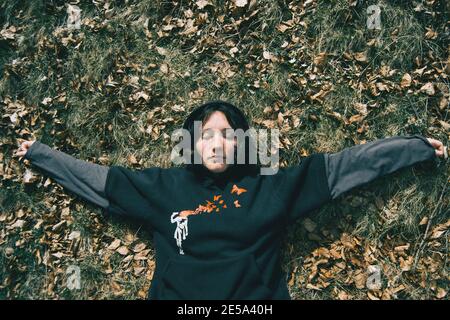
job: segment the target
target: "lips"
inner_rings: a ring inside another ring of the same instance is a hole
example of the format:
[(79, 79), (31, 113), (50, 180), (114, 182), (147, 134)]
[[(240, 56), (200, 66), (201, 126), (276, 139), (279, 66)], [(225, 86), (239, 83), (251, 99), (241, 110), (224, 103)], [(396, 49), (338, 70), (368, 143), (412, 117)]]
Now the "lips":
[(224, 157), (217, 156), (213, 156), (208, 159), (210, 160), (220, 160), (224, 162), (225, 162), (226, 158)]

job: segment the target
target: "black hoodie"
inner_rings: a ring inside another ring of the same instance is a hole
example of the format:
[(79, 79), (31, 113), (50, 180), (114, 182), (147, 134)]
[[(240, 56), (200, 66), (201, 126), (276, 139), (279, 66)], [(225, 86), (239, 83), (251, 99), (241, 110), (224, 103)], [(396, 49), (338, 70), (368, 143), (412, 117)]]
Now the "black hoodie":
[(386, 138), (347, 148), (337, 153), (329, 154), (317, 153), (305, 158), (297, 165), (281, 169), (274, 175), (261, 175), (256, 172), (243, 171), (233, 167), (222, 174), (215, 174), (202, 167), (198, 172), (184, 168), (164, 168), (154, 167), (138, 170), (134, 170), (119, 166), (106, 167), (80, 160), (36, 141), (27, 153), (25, 157), (67, 189), (104, 208), (107, 213), (130, 216), (140, 219), (153, 233), (156, 252), (156, 267), (149, 295), (151, 299), (290, 299), (280, 259), (281, 243), (287, 227), (304, 214), (319, 207), (328, 201), (355, 187), (407, 166), (430, 159), (436, 159), (434, 148), (422, 135)]
[(282, 168), (274, 175), (246, 174), (233, 167), (219, 175), (211, 173), (205, 168), (203, 174), (184, 168), (160, 168), (156, 167), (135, 171), (116, 166), (110, 168), (106, 183), (106, 194), (110, 202), (108, 213), (115, 214), (131, 215), (147, 222), (153, 231), (157, 262), (152, 285), (149, 295), (149, 299), (290, 299), (285, 276), (281, 269), (280, 250), (281, 241), (287, 227), (303, 214), (320, 206), (332, 198), (328, 186), (323, 153), (318, 153), (304, 159), (299, 166)]

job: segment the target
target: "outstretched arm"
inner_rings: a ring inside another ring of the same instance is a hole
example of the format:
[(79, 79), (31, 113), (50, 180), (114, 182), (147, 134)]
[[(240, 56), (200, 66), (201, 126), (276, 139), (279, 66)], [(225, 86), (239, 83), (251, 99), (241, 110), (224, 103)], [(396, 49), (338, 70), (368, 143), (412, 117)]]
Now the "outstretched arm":
[(339, 152), (330, 154), (325, 154), (325, 165), (328, 179), (328, 183), (332, 198), (333, 200), (343, 193), (355, 187), (369, 182), (377, 178), (422, 161), (436, 158), (444, 155), (445, 147), (440, 141), (433, 139), (428, 139), (419, 135), (414, 135), (410, 136), (396, 136), (388, 138), (376, 140), (368, 143), (347, 148)]
[(21, 147), (16, 155), (23, 155), (26, 159), (30, 160), (32, 164), (41, 169), (59, 184), (83, 198), (103, 208), (107, 208), (109, 204), (105, 194), (105, 189), (106, 179), (109, 167), (77, 159), (63, 152), (53, 149), (37, 140), (31, 143), (28, 141), (21, 145), (28, 143), (32, 145), (27, 148)]

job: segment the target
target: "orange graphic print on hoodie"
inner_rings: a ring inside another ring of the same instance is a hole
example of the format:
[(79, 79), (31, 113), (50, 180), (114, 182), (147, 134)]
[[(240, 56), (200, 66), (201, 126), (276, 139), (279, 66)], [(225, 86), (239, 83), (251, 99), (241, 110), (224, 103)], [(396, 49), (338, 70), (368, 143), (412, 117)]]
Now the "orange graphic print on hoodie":
[[(176, 241), (177, 245), (179, 249), (179, 254), (185, 255), (182, 246), (182, 241), (185, 240), (188, 235), (188, 216), (195, 215), (205, 213), (220, 213), (220, 209), (227, 209), (227, 205), (223, 199), (221, 199), (222, 195), (213, 195), (213, 201), (207, 200), (205, 204), (201, 204), (194, 210), (184, 210), (177, 212), (173, 212), (171, 216), (171, 223), (176, 223), (176, 228), (174, 233), (174, 237)], [(239, 196), (243, 193), (247, 192), (247, 190), (243, 188), (239, 188), (235, 183), (231, 189), (230, 193)], [(238, 200), (235, 200), (233, 203), (236, 208), (240, 208), (241, 206)]]

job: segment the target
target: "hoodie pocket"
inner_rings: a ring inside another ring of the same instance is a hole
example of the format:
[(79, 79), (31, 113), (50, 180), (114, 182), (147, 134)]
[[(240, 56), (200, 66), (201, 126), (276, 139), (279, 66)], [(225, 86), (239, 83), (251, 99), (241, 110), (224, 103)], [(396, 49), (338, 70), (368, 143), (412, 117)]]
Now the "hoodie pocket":
[(170, 259), (169, 260), (162, 274), (161, 289), (161, 298), (170, 300), (181, 299), (204, 300), (202, 299), (215, 300), (222, 300), (234, 299), (239, 300), (252, 299), (256, 300), (263, 299), (269, 299), (272, 295), (272, 291), (265, 285), (253, 253), (235, 258), (209, 261), (205, 260), (201, 261), (196, 260)]

